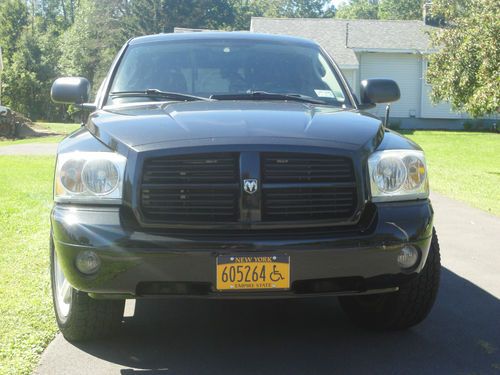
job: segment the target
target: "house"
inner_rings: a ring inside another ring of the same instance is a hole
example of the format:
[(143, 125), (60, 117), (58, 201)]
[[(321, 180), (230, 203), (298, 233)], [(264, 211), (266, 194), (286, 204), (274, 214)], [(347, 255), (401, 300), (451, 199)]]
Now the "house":
[[(324, 47), (337, 63), (354, 91), (359, 97), (360, 81), (369, 78), (390, 78), (397, 82), (401, 91), (401, 99), (391, 105), (391, 118), (400, 123), (402, 127), (421, 128), (462, 128), (464, 120), (468, 118), (467, 114), (453, 112), (449, 103), (444, 102), (434, 105), (431, 101), (429, 95), (431, 87), (426, 80), (427, 56), (434, 51), (430, 48), (429, 34), (435, 27), (418, 20), (405, 21), (387, 20), (360, 20), (281, 18), (272, 18), (252, 17), (250, 31), (264, 33), (292, 35), (314, 40)], [(385, 105), (379, 105), (372, 111), (381, 117), (385, 111)]]

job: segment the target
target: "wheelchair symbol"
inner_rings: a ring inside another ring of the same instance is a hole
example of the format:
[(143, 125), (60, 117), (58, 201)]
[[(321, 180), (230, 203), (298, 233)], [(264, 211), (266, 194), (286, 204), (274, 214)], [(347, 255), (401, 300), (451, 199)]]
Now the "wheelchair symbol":
[(276, 268), (276, 265), (273, 265), (273, 270), (270, 275), (270, 277), (271, 281), (276, 282), (282, 280), (284, 280), (284, 278), (281, 274)]

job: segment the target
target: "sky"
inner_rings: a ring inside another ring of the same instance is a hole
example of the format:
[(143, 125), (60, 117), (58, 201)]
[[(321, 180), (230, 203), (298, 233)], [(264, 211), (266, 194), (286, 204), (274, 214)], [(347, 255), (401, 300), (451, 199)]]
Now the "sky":
[(339, 5), (347, 1), (343, 0), (333, 0), (330, 2), (334, 4), (337, 9)]

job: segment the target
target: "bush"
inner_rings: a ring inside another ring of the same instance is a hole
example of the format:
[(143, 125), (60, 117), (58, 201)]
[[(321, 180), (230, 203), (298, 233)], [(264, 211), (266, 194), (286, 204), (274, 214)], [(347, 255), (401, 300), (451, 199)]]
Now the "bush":
[(497, 133), (500, 130), (496, 122), (489, 123), (481, 119), (476, 120), (472, 119), (468, 119), (470, 120), (466, 120), (463, 124), (463, 128), (465, 131), (478, 132), (493, 132)]
[(400, 130), (401, 128), (401, 121), (399, 120), (391, 120), (390, 118), (388, 128), (392, 130)]

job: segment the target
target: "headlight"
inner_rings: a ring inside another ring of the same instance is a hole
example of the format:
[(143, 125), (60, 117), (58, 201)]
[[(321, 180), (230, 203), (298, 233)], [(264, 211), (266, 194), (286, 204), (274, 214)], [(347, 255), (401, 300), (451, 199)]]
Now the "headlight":
[(122, 196), (123, 177), (126, 163), (126, 158), (116, 153), (108, 152), (74, 152), (58, 155), (55, 178), (54, 200), (58, 202), (104, 203), (115, 204), (120, 204)]
[(389, 150), (376, 152), (370, 156), (368, 162), (371, 190), (373, 201), (391, 201), (400, 200), (423, 199), (428, 197), (429, 193), (426, 164), (424, 155), (422, 151), (410, 150)]

